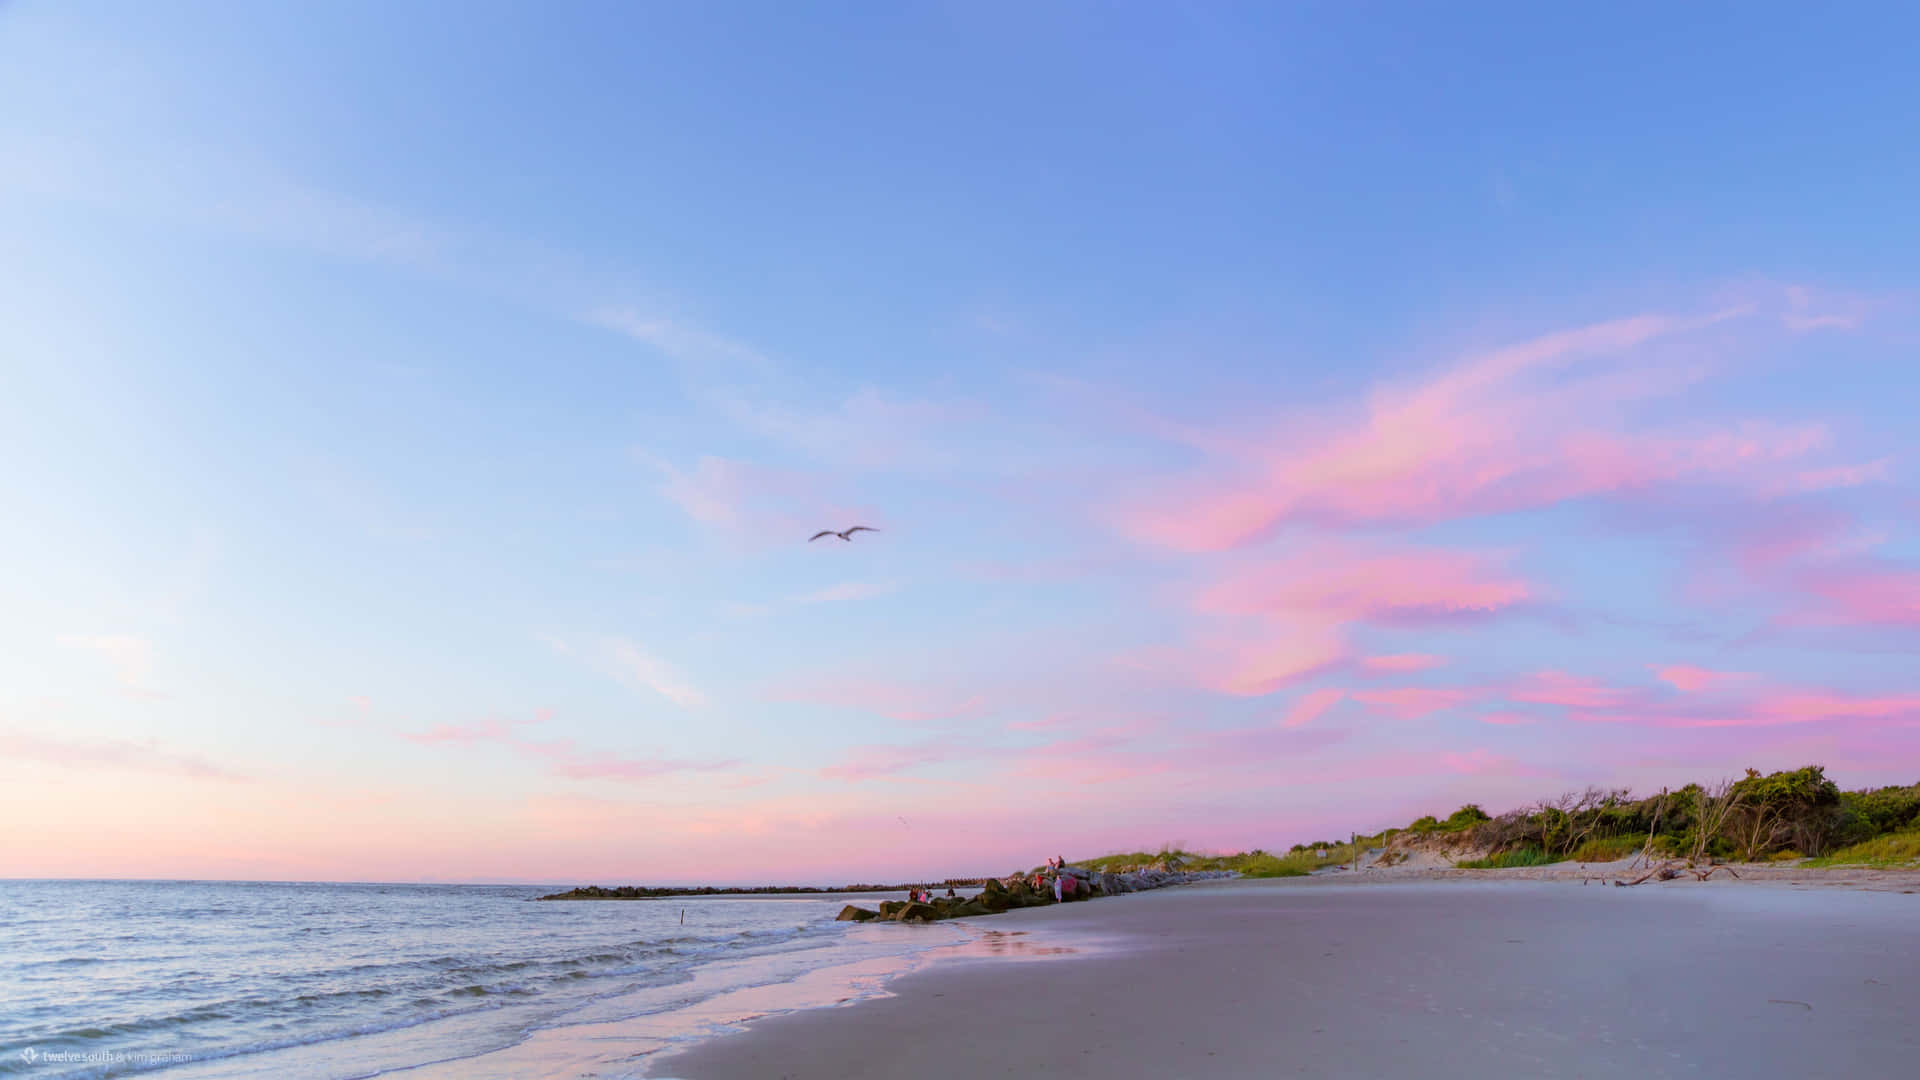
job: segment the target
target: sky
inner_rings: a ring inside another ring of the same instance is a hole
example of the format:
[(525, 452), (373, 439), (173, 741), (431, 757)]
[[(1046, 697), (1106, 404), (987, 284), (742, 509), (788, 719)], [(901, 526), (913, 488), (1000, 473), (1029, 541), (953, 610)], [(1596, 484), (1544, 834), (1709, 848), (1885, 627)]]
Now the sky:
[(1118, 849), (1280, 849), (1479, 803), (1496, 812), (1593, 783), (1640, 789), (1819, 762), (1847, 788), (1920, 780), (1920, 510), (1910, 424), (1920, 393), (1920, 90), (1912, 6), (1151, 4), (122, 3), (15, 0), (0, 19), (0, 876), (591, 882), (892, 881), (992, 873)]

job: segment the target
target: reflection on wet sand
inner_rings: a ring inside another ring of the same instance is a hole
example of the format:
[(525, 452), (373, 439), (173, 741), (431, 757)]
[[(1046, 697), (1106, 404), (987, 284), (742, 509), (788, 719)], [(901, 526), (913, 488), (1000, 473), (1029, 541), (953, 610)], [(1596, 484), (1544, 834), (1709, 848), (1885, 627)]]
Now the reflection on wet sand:
[(1083, 951), (1082, 947), (1053, 944), (1044, 944), (1028, 940), (1028, 931), (1007, 931), (991, 929), (975, 930), (969, 928), (973, 935), (972, 940), (937, 951), (945, 955), (956, 957), (995, 957), (1020, 959), (1073, 954)]

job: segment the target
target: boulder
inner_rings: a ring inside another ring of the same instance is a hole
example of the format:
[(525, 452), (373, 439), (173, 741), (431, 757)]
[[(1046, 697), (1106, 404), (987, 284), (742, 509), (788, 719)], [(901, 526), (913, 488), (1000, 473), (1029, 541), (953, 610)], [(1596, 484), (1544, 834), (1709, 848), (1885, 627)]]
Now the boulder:
[(863, 922), (881, 917), (879, 913), (853, 905), (846, 905), (836, 917), (836, 921), (850, 921)]
[(897, 921), (905, 923), (930, 923), (940, 918), (940, 913), (933, 905), (924, 903), (905, 903), (892, 917)]
[(908, 901), (883, 901), (879, 906), (878, 917), (885, 919), (896, 919), (902, 909), (910, 905)]

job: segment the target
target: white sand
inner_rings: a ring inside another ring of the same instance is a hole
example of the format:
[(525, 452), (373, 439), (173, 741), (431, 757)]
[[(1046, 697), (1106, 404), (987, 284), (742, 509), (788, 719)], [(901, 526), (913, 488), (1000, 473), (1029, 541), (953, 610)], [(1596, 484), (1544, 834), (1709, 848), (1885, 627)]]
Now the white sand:
[(1017, 964), (993, 957), (949, 962), (894, 981), (890, 998), (768, 1019), (649, 1064), (651, 1076), (692, 1080), (1004, 1077), (1896, 1077), (1920, 1071), (1920, 895), (1749, 882), (1602, 887), (1572, 881), (1365, 879), (1225, 882), (1012, 913), (973, 924), (1035, 949), (1101, 941), (1108, 947)]

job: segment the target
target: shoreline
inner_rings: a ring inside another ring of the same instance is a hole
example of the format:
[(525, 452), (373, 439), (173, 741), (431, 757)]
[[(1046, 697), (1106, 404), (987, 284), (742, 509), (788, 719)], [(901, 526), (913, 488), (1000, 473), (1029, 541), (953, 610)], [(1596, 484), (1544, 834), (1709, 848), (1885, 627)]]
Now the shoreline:
[(728, 1080), (759, 1076), (969, 1078), (1039, 1070), (1049, 1076), (1239, 1077), (1253, 1075), (1476, 1077), (1488, 1075), (1895, 1075), (1920, 1047), (1906, 1020), (1920, 1004), (1920, 984), (1906, 960), (1920, 950), (1920, 903), (1901, 896), (1920, 887), (1920, 871), (1782, 870), (1748, 880), (1672, 881), (1625, 889), (1582, 887), (1578, 870), (1403, 870), (1212, 882), (1086, 904), (1023, 910), (985, 921), (1022, 937), (1038, 962), (1014, 967), (982, 957), (934, 956), (859, 1003), (779, 1014), (647, 1057), (638, 1075), (655, 1080)]

